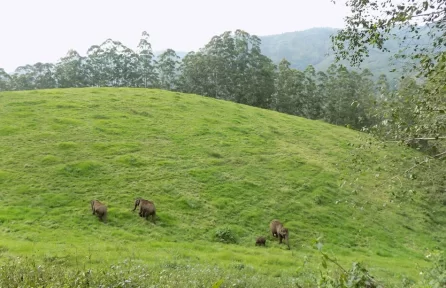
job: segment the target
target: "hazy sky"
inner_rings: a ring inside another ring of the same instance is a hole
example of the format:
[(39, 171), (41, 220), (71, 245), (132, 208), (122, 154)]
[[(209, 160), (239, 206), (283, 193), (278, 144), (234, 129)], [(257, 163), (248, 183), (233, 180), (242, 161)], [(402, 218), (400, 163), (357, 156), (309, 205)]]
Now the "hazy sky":
[(272, 1), (256, 0), (145, 0), (127, 0), (123, 1), (109, 0), (0, 0), (0, 68), (4, 68), (7, 72), (12, 72), (17, 66), (39, 62), (54, 62), (66, 54), (69, 49), (75, 49), (83, 56), (92, 44), (100, 44), (108, 38), (121, 41), (125, 45), (133, 49), (137, 47), (142, 31), (147, 31), (150, 35), (152, 47), (155, 51), (167, 48), (172, 48), (177, 51), (191, 51), (203, 46), (214, 36), (229, 30), (241, 29), (259, 36), (303, 30), (314, 27), (332, 27), (339, 28), (343, 26), (343, 19), (348, 9), (341, 3), (334, 5), (328, 0), (276, 0)]

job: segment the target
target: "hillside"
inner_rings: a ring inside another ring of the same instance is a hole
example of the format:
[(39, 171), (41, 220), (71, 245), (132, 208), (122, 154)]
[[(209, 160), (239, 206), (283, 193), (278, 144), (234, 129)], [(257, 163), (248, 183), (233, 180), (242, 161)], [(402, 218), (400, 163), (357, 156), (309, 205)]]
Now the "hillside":
[[(57, 263), (59, 267), (94, 269), (127, 259), (151, 266), (152, 281), (167, 281), (161, 275), (167, 273), (182, 283), (184, 275), (193, 275), (208, 286), (223, 277), (231, 284), (238, 274), (245, 283), (258, 283), (287, 287), (296, 281), (304, 283), (319, 275), (317, 269), (320, 262), (313, 240), (323, 235), (324, 250), (337, 256), (341, 263), (349, 266), (352, 261), (364, 261), (374, 274), (386, 281), (399, 281), (404, 276), (416, 280), (421, 269), (430, 264), (424, 253), (446, 246), (440, 235), (446, 231), (430, 221), (420, 199), (410, 203), (393, 202), (385, 184), (392, 176), (391, 171), (383, 168), (401, 162), (401, 157), (413, 153), (400, 147), (389, 147), (382, 151), (384, 161), (378, 162), (378, 154), (361, 155), (370, 163), (370, 170), (360, 177), (355, 191), (343, 182), (356, 173), (351, 167), (350, 153), (353, 145), (359, 143), (358, 133), (348, 129), (275, 112), (199, 96), (146, 89), (90, 88), (86, 89), (59, 89), (0, 93), (0, 261), (4, 263), (9, 256), (26, 255), (48, 263)], [(158, 219), (155, 225), (140, 218), (132, 210), (137, 196), (152, 200), (156, 203)], [(269, 222), (275, 218), (280, 219), (290, 231), (291, 251), (276, 242), (268, 232)], [(109, 206), (108, 222), (104, 224), (91, 214), (90, 203), (91, 199), (98, 199)], [(216, 241), (215, 234), (233, 236), (235, 243), (223, 244)], [(254, 240), (259, 235), (267, 236), (267, 247), (254, 247)]]
[[(275, 63), (279, 63), (284, 57), (290, 62), (292, 67), (303, 71), (308, 65), (312, 65), (319, 71), (325, 71), (334, 61), (333, 53), (331, 50), (331, 43), (330, 36), (336, 33), (337, 29), (331, 28), (314, 28), (306, 30), (259, 37), (262, 41), (261, 49), (263, 54), (272, 59)], [(405, 72), (402, 71), (403, 63), (390, 58), (402, 48), (398, 39), (402, 39), (406, 35), (412, 35), (407, 32), (397, 30), (393, 32), (399, 37), (395, 39), (389, 39), (385, 46), (390, 52), (382, 52), (377, 49), (371, 49), (369, 57), (362, 63), (361, 68), (369, 68), (376, 77), (382, 74), (386, 74), (389, 79), (396, 79)], [(420, 39), (411, 41), (411, 45), (428, 42), (427, 30), (422, 30)], [(399, 70), (394, 73), (389, 72), (394, 68)], [(351, 68), (346, 61), (342, 63)]]
[[(331, 44), (330, 36), (336, 33), (337, 29), (333, 28), (314, 28), (301, 31), (289, 32), (280, 34), (259, 36), (261, 40), (261, 47), (262, 53), (278, 64), (284, 58), (291, 62), (291, 67), (303, 71), (306, 67), (310, 65), (314, 66), (317, 71), (326, 71), (330, 65), (334, 63), (335, 59), (331, 48)], [(395, 30), (394, 32), (397, 38), (392, 38), (387, 41), (385, 47), (389, 49), (389, 52), (382, 52), (375, 48), (371, 48), (369, 57), (365, 59), (361, 66), (361, 69), (367, 68), (372, 71), (376, 80), (380, 74), (385, 74), (393, 85), (405, 72), (404, 68), (407, 63), (400, 60), (393, 59), (392, 56), (396, 54), (402, 47), (410, 47), (407, 43), (402, 46), (401, 39), (411, 34), (402, 30)], [(410, 45), (420, 44), (424, 44), (429, 41), (427, 34), (427, 30), (422, 30), (420, 34), (420, 39), (410, 41)], [(183, 51), (176, 51), (177, 55), (182, 59), (188, 53)], [(357, 69), (350, 66), (346, 61), (340, 62), (345, 65), (350, 69)], [(154, 54), (158, 56), (163, 52), (157, 50)], [(392, 69), (398, 69), (394, 72), (391, 72)]]

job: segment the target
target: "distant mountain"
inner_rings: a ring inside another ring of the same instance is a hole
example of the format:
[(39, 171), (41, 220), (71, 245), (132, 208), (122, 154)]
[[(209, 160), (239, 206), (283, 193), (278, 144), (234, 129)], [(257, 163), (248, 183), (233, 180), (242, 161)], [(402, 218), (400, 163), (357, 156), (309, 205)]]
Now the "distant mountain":
[[(314, 28), (302, 31), (290, 32), (274, 35), (260, 36), (262, 53), (272, 59), (277, 65), (284, 57), (288, 60), (293, 68), (303, 70), (309, 65), (313, 65), (317, 71), (326, 71), (329, 66), (334, 62), (334, 56), (331, 50), (331, 41), (330, 36), (336, 33), (338, 30), (334, 28)], [(389, 80), (393, 82), (406, 72), (403, 71), (403, 63), (390, 58), (401, 49), (399, 40), (391, 39), (385, 45), (391, 51), (387, 53), (371, 48), (369, 57), (365, 59), (360, 68), (368, 68), (374, 75), (376, 80), (381, 74), (386, 74)], [(420, 32), (420, 40), (411, 40), (412, 45), (428, 42), (427, 29)], [(398, 37), (410, 36), (410, 33), (402, 31), (394, 30)], [(177, 55), (182, 58), (189, 52), (181, 51), (176, 51)], [(154, 54), (158, 56), (164, 51), (155, 51)], [(345, 60), (341, 63), (352, 69)], [(397, 72), (389, 72), (395, 68)]]
[(292, 67), (301, 70), (305, 69), (309, 64), (314, 66), (328, 59), (326, 55), (330, 50), (330, 35), (334, 34), (337, 30), (332, 28), (315, 28), (303, 31), (291, 32), (281, 34), (259, 37), (262, 41), (261, 47), (262, 53), (272, 59), (275, 63), (279, 63), (284, 57), (290, 62)]
[[(334, 61), (334, 57), (331, 48), (331, 41), (330, 36), (336, 33), (338, 29), (330, 28), (313, 28), (307, 30), (260, 37), (262, 41), (261, 49), (263, 54), (272, 59), (275, 63), (279, 63), (284, 57), (290, 62), (292, 67), (301, 70), (305, 69), (309, 65), (313, 65), (317, 71), (325, 71)], [(390, 80), (397, 78), (404, 73), (402, 70), (403, 63), (398, 62), (389, 58), (401, 49), (399, 40), (391, 39), (386, 43), (386, 47), (392, 52), (388, 53), (381, 52), (377, 49), (371, 49), (369, 57), (362, 63), (361, 68), (368, 68), (377, 77), (381, 74), (386, 74)], [(415, 41), (411, 41), (411, 44), (424, 43), (428, 42), (427, 29), (422, 31), (420, 39)], [(409, 32), (398, 31), (394, 32), (401, 38)], [(389, 72), (394, 68), (398, 70), (394, 73)], [(343, 64), (349, 67), (348, 63), (343, 62)]]

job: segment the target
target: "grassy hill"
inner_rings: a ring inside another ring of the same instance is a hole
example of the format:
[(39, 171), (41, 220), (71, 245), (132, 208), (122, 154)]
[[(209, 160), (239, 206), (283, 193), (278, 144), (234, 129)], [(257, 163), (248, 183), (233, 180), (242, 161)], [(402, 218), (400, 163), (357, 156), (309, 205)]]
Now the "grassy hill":
[[(355, 260), (365, 261), (373, 274), (389, 282), (399, 282), (403, 276), (416, 279), (422, 269), (430, 264), (424, 253), (446, 246), (438, 236), (445, 232), (431, 222), (420, 199), (411, 203), (398, 203), (390, 198), (386, 183), (393, 175), (385, 166), (393, 166), (413, 152), (397, 147), (361, 156), (371, 164), (356, 183), (356, 191), (344, 183), (352, 174), (350, 153), (360, 134), (348, 129), (275, 112), (199, 96), (146, 89), (89, 88), (0, 93), (0, 261), (4, 263), (10, 256), (29, 256), (48, 265), (66, 269), (100, 269), (128, 258), (138, 265), (149, 265), (151, 282), (168, 284), (164, 272), (180, 283), (192, 278), (208, 286), (221, 278), (228, 283), (291, 287), (292, 282), (313, 283), (320, 261), (313, 240), (323, 235), (324, 251), (337, 256), (342, 264), (348, 265)], [(158, 216), (156, 225), (146, 221), (132, 211), (135, 197), (141, 197), (155, 201)], [(268, 232), (269, 222), (275, 218), (280, 219), (290, 231), (291, 251), (276, 242)], [(109, 206), (108, 222), (104, 224), (91, 214), (90, 203), (91, 199), (98, 199)], [(259, 235), (267, 236), (267, 247), (254, 247), (254, 240)], [(234, 243), (220, 243), (216, 235), (233, 237)]]

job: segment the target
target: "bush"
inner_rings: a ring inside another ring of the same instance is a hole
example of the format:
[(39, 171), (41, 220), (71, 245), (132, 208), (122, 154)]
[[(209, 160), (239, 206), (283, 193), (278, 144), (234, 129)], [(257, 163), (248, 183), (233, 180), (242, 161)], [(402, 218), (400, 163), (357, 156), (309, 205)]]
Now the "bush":
[(219, 242), (226, 243), (237, 243), (238, 241), (238, 240), (235, 234), (229, 227), (225, 226), (225, 227), (218, 228), (215, 232), (215, 240)]
[(446, 256), (444, 252), (439, 254), (430, 255), (433, 259), (433, 264), (432, 268), (424, 273), (423, 281), (426, 286), (427, 287), (438, 288), (442, 287), (440, 288), (446, 287)]

